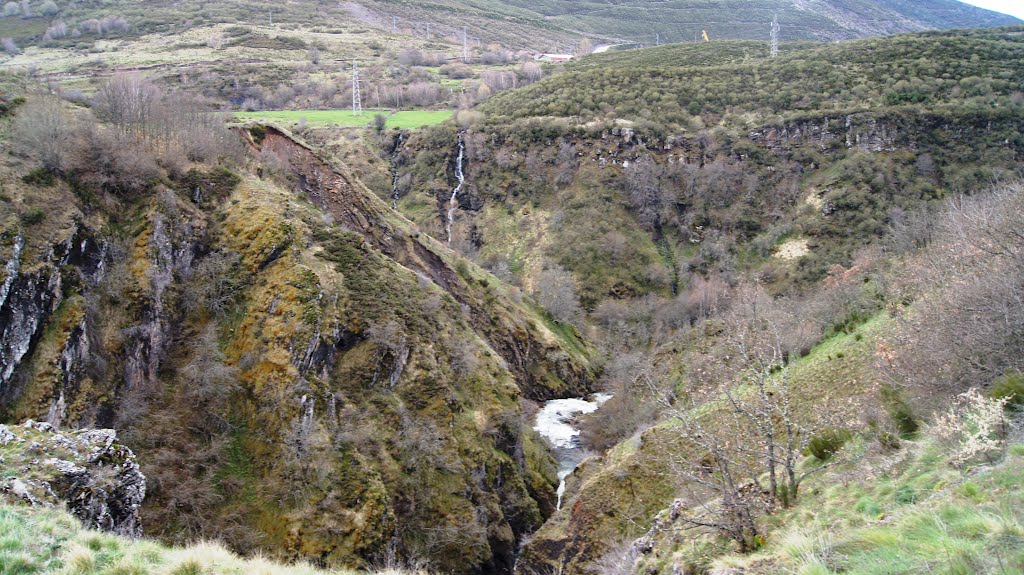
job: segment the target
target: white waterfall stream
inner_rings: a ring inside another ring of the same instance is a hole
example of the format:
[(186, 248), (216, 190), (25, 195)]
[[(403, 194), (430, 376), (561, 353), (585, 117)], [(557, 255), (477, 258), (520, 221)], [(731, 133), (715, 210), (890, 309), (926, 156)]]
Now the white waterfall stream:
[(399, 178), (398, 167), (396, 163), (397, 158), (401, 152), (401, 148), (404, 138), (404, 134), (399, 133), (393, 154), (391, 160), (392, 184), (392, 208), (396, 210), (398, 209), (399, 193), (398, 184)]
[(458, 206), (458, 195), (461, 191), (465, 182), (463, 167), (464, 154), (465, 148), (462, 134), (460, 132), (458, 140), (458, 154), (456, 162), (456, 176), (458, 183), (452, 192), (449, 202), (446, 226), (447, 242), (450, 244), (452, 240), (452, 228), (455, 212)]
[(597, 393), (588, 400), (580, 398), (557, 399), (546, 402), (537, 414), (533, 428), (551, 443), (558, 466), (559, 486), (557, 492), (558, 499), (556, 509), (560, 510), (565, 490), (565, 479), (588, 455), (579, 441), (580, 430), (575, 427), (575, 418), (579, 415), (593, 413), (605, 402), (611, 398), (610, 394)]

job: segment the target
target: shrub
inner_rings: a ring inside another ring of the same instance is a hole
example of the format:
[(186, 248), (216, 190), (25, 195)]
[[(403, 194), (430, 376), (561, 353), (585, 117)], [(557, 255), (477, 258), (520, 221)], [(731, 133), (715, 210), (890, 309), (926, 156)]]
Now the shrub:
[(992, 462), (1002, 452), (1007, 429), (1004, 409), (1007, 399), (989, 399), (981, 395), (977, 389), (973, 388), (957, 396), (948, 412), (939, 416), (932, 427), (932, 432), (941, 443), (949, 447), (951, 454), (949, 461), (952, 466), (963, 466), (979, 461)]
[(254, 125), (249, 128), (250, 135), (251, 135), (253, 140), (257, 145), (261, 145), (263, 141), (266, 136), (267, 130), (265, 126), (261, 125)]
[(445, 64), (439, 68), (439, 73), (452, 79), (463, 79), (472, 78), (474, 75), (473, 69), (468, 66), (460, 64)]
[(852, 434), (849, 430), (833, 428), (824, 430), (809, 440), (807, 451), (816, 458), (823, 461), (829, 459), (833, 456), (852, 438)]
[(1014, 371), (1004, 374), (995, 380), (989, 394), (992, 399), (999, 400), (1005, 400), (1005, 405), (1008, 410), (1020, 410), (1024, 409), (1024, 373)]
[(54, 177), (52, 172), (44, 167), (37, 167), (21, 178), (27, 184), (42, 187), (48, 187), (53, 185), (54, 181)]
[(9, 114), (19, 106), (25, 103), (25, 98), (20, 96), (14, 97), (13, 98), (9, 97), (0, 96), (0, 117), (3, 117)]
[(0, 38), (0, 44), (7, 55), (12, 56), (12, 57), (21, 53), (20, 49), (12, 38), (8, 37), (3, 37), (5, 38)]
[(222, 167), (214, 167), (206, 173), (193, 168), (177, 179), (179, 189), (191, 197), (194, 202), (202, 204), (209, 202), (217, 203), (227, 197), (240, 181), (239, 177), (229, 169)]
[(40, 223), (44, 219), (45, 215), (42, 209), (38, 208), (32, 208), (21, 214), (20, 219), (22, 223), (29, 226)]
[(901, 436), (906, 438), (916, 433), (920, 428), (920, 424), (908, 402), (900, 395), (898, 391), (892, 388), (885, 388), (882, 392), (882, 398), (885, 409), (890, 418), (896, 426)]
[(909, 485), (903, 485), (898, 488), (893, 496), (897, 504), (912, 504), (918, 501), (918, 495), (916, 490)]

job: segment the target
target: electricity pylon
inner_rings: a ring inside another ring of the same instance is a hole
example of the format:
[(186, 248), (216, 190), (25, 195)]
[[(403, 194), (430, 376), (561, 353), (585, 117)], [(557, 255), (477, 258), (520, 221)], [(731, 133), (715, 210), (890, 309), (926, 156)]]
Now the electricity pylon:
[(771, 26), (771, 42), (770, 55), (772, 59), (778, 56), (779, 46), (778, 48), (780, 27), (778, 21), (777, 15), (776, 13)]
[(353, 116), (362, 115), (361, 95), (359, 73), (357, 61), (353, 59), (352, 70), (352, 110)]

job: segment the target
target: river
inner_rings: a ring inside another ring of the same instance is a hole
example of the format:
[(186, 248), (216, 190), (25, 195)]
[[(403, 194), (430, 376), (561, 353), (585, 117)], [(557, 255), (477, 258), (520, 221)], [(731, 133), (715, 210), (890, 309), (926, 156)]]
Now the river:
[(556, 399), (545, 402), (537, 414), (533, 428), (551, 443), (554, 456), (558, 464), (558, 474), (559, 480), (557, 509), (560, 509), (565, 490), (565, 479), (589, 454), (580, 441), (576, 418), (580, 415), (592, 413), (612, 396), (608, 394), (598, 393), (593, 395), (588, 399), (578, 398)]

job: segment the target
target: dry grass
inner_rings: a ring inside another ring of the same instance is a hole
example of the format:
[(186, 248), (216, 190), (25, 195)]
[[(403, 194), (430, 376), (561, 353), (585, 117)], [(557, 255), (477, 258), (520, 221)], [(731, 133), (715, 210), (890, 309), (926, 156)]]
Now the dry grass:
[[(45, 572), (57, 575), (209, 575), (232, 574), (259, 575), (347, 575), (352, 571), (326, 571), (305, 563), (285, 564), (262, 557), (242, 558), (215, 542), (198, 542), (185, 547), (167, 547), (150, 540), (132, 540), (86, 529), (67, 513), (60, 510), (0, 505), (0, 575), (10, 575)], [(379, 575), (400, 575), (398, 570), (384, 570)]]

